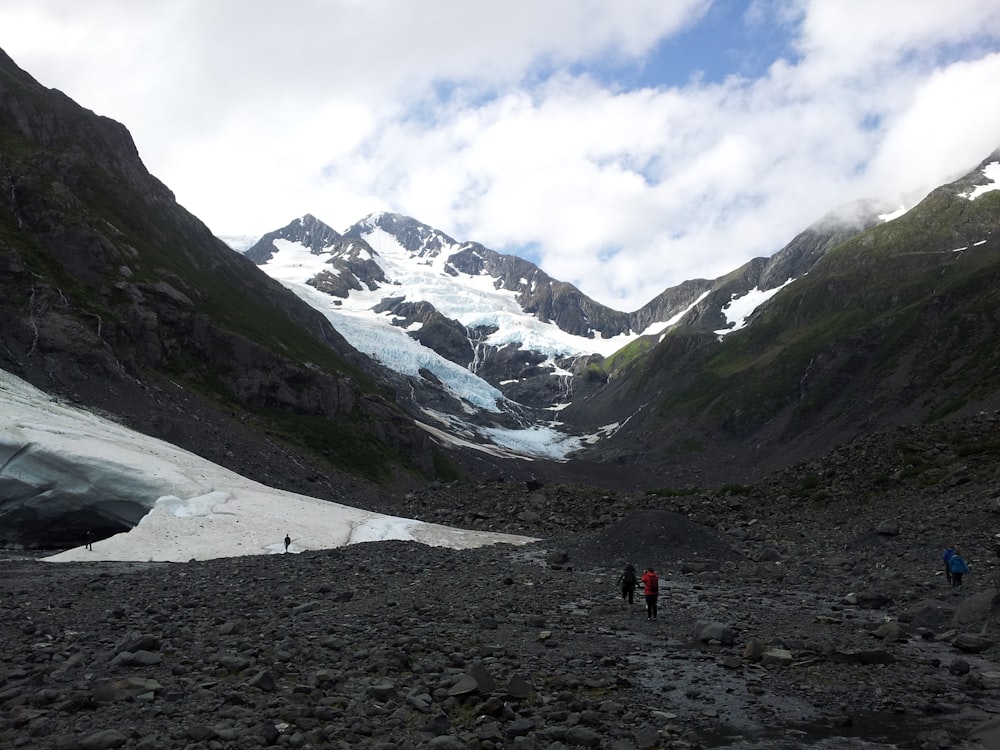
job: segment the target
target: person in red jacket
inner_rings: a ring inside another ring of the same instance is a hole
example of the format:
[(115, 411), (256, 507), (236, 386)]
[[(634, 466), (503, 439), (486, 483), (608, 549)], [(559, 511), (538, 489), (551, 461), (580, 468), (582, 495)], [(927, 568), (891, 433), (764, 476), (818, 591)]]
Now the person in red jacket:
[(647, 620), (657, 620), (657, 610), (658, 588), (659, 578), (652, 567), (647, 567), (641, 578), (644, 590), (644, 596), (647, 607)]

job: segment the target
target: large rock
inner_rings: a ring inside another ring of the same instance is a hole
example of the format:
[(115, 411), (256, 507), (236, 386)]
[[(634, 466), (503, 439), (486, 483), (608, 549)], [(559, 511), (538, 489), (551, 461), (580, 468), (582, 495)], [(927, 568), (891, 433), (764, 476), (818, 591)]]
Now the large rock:
[(955, 609), (951, 622), (952, 626), (958, 628), (963, 627), (968, 628), (989, 626), (996, 627), (1000, 624), (1000, 595), (996, 588), (987, 588), (962, 600)]
[(698, 642), (706, 642), (715, 641), (725, 645), (732, 645), (735, 640), (735, 631), (729, 626), (723, 623), (714, 621), (700, 621), (695, 624), (693, 636)]
[(955, 647), (962, 651), (970, 653), (979, 653), (988, 649), (993, 645), (994, 641), (983, 636), (965, 633), (958, 635), (952, 642)]
[(988, 750), (994, 750), (1000, 747), (1000, 719), (995, 719), (981, 723), (975, 727), (968, 733), (968, 739), (980, 743), (982, 747)]
[(937, 630), (945, 627), (951, 622), (955, 612), (955, 606), (935, 599), (926, 599), (917, 603), (900, 615), (900, 621), (905, 622), (916, 628), (927, 628), (933, 630)]

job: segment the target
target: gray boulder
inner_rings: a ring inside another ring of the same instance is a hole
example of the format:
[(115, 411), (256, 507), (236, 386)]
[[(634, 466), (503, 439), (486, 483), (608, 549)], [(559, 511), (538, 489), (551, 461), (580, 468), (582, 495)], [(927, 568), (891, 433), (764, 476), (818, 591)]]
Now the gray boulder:
[(933, 630), (938, 630), (946, 627), (951, 621), (955, 612), (955, 607), (947, 603), (932, 599), (926, 599), (915, 604), (908, 610), (900, 615), (900, 620), (907, 623), (916, 628), (927, 628)]
[(709, 622), (700, 621), (695, 624), (694, 632), (694, 636), (697, 641), (702, 642), (716, 641), (724, 645), (732, 645), (735, 641), (736, 634), (734, 630), (723, 623), (713, 621)]

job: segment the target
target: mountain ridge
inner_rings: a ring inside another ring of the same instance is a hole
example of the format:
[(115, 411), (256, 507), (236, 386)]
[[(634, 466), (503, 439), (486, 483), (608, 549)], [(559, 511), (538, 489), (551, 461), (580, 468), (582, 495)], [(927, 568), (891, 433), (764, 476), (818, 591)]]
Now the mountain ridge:
[[(805, 432), (814, 434), (801, 444), (820, 451), (857, 434), (869, 422), (884, 428), (900, 422), (891, 418), (874, 420), (871, 414), (855, 414), (856, 428), (845, 417), (829, 418), (826, 427), (818, 426), (807, 416), (816, 413), (788, 396), (797, 388), (804, 403), (816, 398), (816, 384), (829, 377), (850, 393), (852, 365), (866, 359), (865, 338), (856, 333), (815, 346), (811, 359), (789, 367), (799, 380), (784, 396), (767, 396), (762, 404), (739, 404), (719, 393), (712, 397), (714, 418), (696, 415), (684, 402), (710, 404), (694, 392), (713, 379), (699, 362), (712, 350), (732, 347), (723, 341), (745, 327), (781, 328), (768, 311), (774, 297), (799, 297), (799, 307), (809, 306), (794, 289), (810, 274), (836, 274), (843, 247), (859, 241), (866, 250), (847, 262), (857, 270), (870, 265), (880, 246), (898, 242), (898, 229), (928, 211), (941, 196), (948, 196), (964, 209), (972, 190), (993, 184), (984, 172), (997, 156), (995, 152), (962, 178), (935, 191), (902, 215), (884, 202), (868, 200), (836, 209), (812, 224), (771, 257), (756, 258), (718, 279), (690, 281), (667, 290), (632, 314), (605, 309), (600, 316), (579, 316), (585, 296), (573, 287), (554, 280), (525, 260), (496, 253), (476, 243), (460, 242), (411, 218), (393, 214), (374, 214), (351, 226), (343, 235), (364, 243), (359, 251), (378, 273), (368, 275), (363, 283), (340, 287), (339, 295), (346, 300), (359, 285), (374, 293), (395, 283), (400, 290), (384, 296), (371, 310), (390, 316), (418, 342), (485, 378), (510, 400), (536, 410), (535, 420), (555, 406), (566, 432), (580, 436), (603, 434), (568, 456), (628, 464), (648, 461), (656, 441), (623, 439), (640, 425), (663, 419), (677, 439), (657, 462), (665, 466), (718, 463), (717, 450), (706, 450), (706, 438), (733, 448), (734, 442), (756, 434), (777, 445), (793, 446)], [(657, 330), (633, 337), (619, 349), (603, 354), (586, 349), (588, 336), (580, 337), (578, 351), (557, 356), (519, 341), (517, 350), (479, 349), (496, 330), (482, 325), (478, 334), (447, 310), (410, 293), (406, 277), (392, 278), (379, 266), (380, 250), (365, 242), (381, 230), (421, 261), (447, 253), (442, 267), (451, 277), (489, 278), (496, 289), (513, 291), (523, 314), (579, 335), (579, 319), (613, 321), (606, 330), (596, 325), (583, 333), (633, 331), (640, 325)], [(561, 298), (575, 300), (572, 316), (555, 321), (548, 306), (533, 303)], [(760, 462), (757, 458), (741, 461), (735, 472), (778, 468), (789, 459), (771, 456)], [(995, 225), (989, 198), (974, 231), (990, 237)], [(880, 267), (877, 282), (892, 307), (893, 268)], [(919, 410), (901, 402), (899, 412), (928, 418), (949, 413), (948, 408)], [(842, 303), (853, 300), (865, 285), (859, 282), (836, 293)], [(728, 379), (725, 387), (754, 401), (753, 388)], [(330, 293), (331, 287), (319, 275), (308, 283)], [(626, 418), (632, 425), (628, 431), (605, 427)], [(925, 231), (923, 244), (944, 242), (944, 238)], [(819, 300), (828, 294), (809, 283), (809, 295)], [(669, 394), (658, 401), (645, 394), (651, 389)], [(907, 257), (911, 251), (885, 250), (895, 257)], [(732, 317), (739, 304), (750, 304), (741, 316)], [(670, 385), (657, 376), (655, 371), (669, 372)], [(823, 391), (832, 402), (843, 398), (827, 389)], [(914, 273), (934, 272), (936, 267), (921, 267)], [(804, 458), (807, 454), (790, 448), (789, 454)], [(535, 286), (533, 297), (523, 293), (527, 286)], [(781, 429), (765, 422), (777, 418)], [(654, 433), (663, 429), (662, 424), (648, 428)]]
[[(262, 483), (324, 499), (372, 505), (413, 488), (440, 481), (547, 481), (644, 488), (743, 481), (825, 451), (872, 429), (962, 415), (997, 404), (1000, 340), (996, 232), (1000, 213), (991, 157), (958, 181), (941, 187), (900, 218), (885, 222), (876, 203), (834, 213), (814, 223), (769, 258), (756, 258), (720, 278), (684, 281), (629, 313), (604, 307), (525, 260), (454, 238), (408, 217), (377, 213), (338, 233), (309, 214), (270, 234), (267, 245), (239, 254), (216, 238), (143, 166), (127, 129), (40, 85), (4, 55), (0, 67), (0, 367), (51, 393), (178, 445)], [(290, 280), (269, 276), (288, 254), (303, 265)], [(461, 298), (440, 288), (441, 280), (462, 280)]]
[[(351, 347), (321, 315), (226, 246), (175, 201), (172, 193), (146, 170), (124, 125), (95, 115), (58, 92), (44, 88), (5, 56), (0, 57), (0, 336), (0, 366), (54, 395), (108, 414), (141, 431), (194, 450), (240, 473), (268, 482), (289, 483), (288, 489), (341, 497), (353, 481), (314, 480), (341, 473), (367, 480), (390, 476), (398, 467), (434, 476), (434, 445), (394, 403), (387, 373)], [(305, 449), (303, 477), (277, 467)]]
[[(461, 242), (410, 217), (387, 213), (373, 214), (353, 224), (342, 235), (309, 213), (264, 236), (243, 253), (295, 290), (307, 286), (329, 296), (326, 302), (308, 296), (318, 309), (342, 310), (354, 316), (379, 315), (424, 348), (483, 379), (510, 401), (534, 413), (528, 420), (552, 422), (552, 410), (564, 409), (570, 396), (578, 397), (601, 389), (624, 363), (653, 347), (668, 328), (681, 327), (722, 337), (740, 323), (728, 318), (731, 305), (756, 296), (755, 306), (809, 268), (832, 246), (879, 222), (879, 205), (869, 202), (822, 217), (771, 258), (756, 258), (718, 280), (694, 279), (668, 289), (631, 314), (613, 310), (592, 301), (571, 285), (553, 279), (527, 260), (497, 253), (474, 242)], [(365, 330), (351, 340), (376, 359), (382, 355)], [(421, 373), (436, 384), (449, 377), (432, 366)], [(554, 306), (570, 312), (562, 318), (548, 314)], [(455, 418), (462, 409), (457, 387)], [(343, 319), (331, 314), (332, 323), (342, 328)], [(479, 297), (493, 300), (484, 309)], [(590, 423), (591, 432), (601, 425)]]

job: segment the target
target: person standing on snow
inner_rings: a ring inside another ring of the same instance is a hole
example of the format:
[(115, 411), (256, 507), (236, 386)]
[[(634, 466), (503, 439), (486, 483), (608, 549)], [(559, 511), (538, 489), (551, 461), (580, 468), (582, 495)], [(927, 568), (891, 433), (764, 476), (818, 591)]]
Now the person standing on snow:
[(659, 578), (652, 567), (647, 567), (641, 579), (644, 589), (644, 596), (647, 607), (647, 620), (657, 620), (657, 610), (658, 588)]
[(290, 536), (287, 533), (284, 539), (284, 545), (285, 551), (287, 554), (291, 541)]

